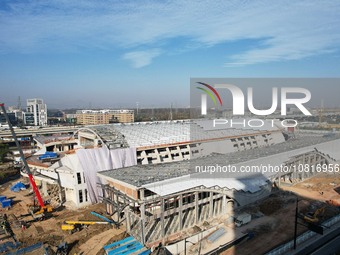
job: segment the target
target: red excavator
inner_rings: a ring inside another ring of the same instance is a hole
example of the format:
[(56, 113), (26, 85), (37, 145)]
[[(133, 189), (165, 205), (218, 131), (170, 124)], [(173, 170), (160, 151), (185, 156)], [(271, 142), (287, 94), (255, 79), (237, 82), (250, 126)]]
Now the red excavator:
[(21, 147), (14, 130), (11, 122), (7, 114), (4, 103), (0, 103), (1, 110), (2, 110), (7, 122), (17, 148), (19, 150), (20, 156), (24, 165), (27, 175), (28, 175), (31, 186), (35, 194), (40, 207), (40, 210), (39, 210), (33, 213), (38, 214), (42, 214), (45, 212), (52, 212), (53, 208), (49, 205), (45, 205), (40, 193), (38, 187), (37, 187), (32, 174), (28, 165)]

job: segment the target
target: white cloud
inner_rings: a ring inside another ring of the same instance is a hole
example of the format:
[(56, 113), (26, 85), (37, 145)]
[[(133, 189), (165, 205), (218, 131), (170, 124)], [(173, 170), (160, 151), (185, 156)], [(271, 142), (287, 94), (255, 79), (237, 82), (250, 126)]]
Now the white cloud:
[[(124, 55), (124, 59), (134, 60), (134, 66), (146, 66), (157, 54), (152, 49), (161, 47), (165, 51), (171, 53), (171, 49), (166, 49), (168, 40), (180, 38), (194, 44), (195, 48), (213, 46), (219, 44), (244, 40), (253, 40), (262, 44), (240, 49), (232, 55), (226, 55), (227, 65), (242, 65), (287, 60), (299, 59), (332, 51), (338, 50), (340, 43), (340, 3), (336, 1), (313, 1), (309, 0), (301, 1), (278, 0), (250, 1), (184, 1), (180, 0), (167, 2), (159, 1), (107, 1), (103, 2), (92, 0), (64, 1), (49, 1), (47, 6), (46, 1), (32, 1), (14, 2), (7, 0), (7, 8), (0, 9), (0, 51), (4, 53), (11, 52), (32, 52), (53, 50), (62, 51), (73, 51), (80, 47), (97, 48), (108, 50), (114, 48), (133, 51)], [(141, 47), (148, 50), (142, 52), (134, 50)]]
[(136, 68), (140, 68), (148, 65), (151, 64), (153, 58), (154, 58), (160, 55), (160, 53), (161, 53), (159, 49), (151, 49), (153, 50), (139, 51), (134, 51), (124, 54), (123, 59), (130, 61), (131, 61), (133, 67)]

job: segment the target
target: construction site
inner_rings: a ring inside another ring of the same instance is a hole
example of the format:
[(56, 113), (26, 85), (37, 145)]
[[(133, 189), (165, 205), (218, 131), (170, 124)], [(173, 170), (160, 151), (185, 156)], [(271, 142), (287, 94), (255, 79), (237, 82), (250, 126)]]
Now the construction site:
[[(221, 237), (233, 233), (242, 235), (242, 232), (254, 232), (254, 237), (241, 245), (235, 245), (222, 254), (263, 254), (270, 248), (292, 239), (295, 202), (297, 198), (295, 194), (299, 194), (303, 200), (300, 204), (300, 210), (305, 213), (326, 206), (326, 210), (322, 220), (330, 218), (338, 214), (338, 209), (329, 202), (329, 200), (340, 202), (340, 196), (335, 187), (340, 187), (340, 176), (332, 176), (326, 175), (322, 177), (317, 176), (295, 185), (285, 187), (281, 190), (273, 190), (270, 196), (251, 205), (242, 208), (240, 212), (244, 212), (251, 215), (252, 221), (245, 226), (237, 227), (225, 216), (221, 215), (210, 220), (206, 219), (199, 224), (193, 224), (192, 228), (185, 227), (177, 237), (179, 241), (185, 236), (192, 237), (206, 229), (222, 232)], [(44, 254), (46, 246), (55, 251), (60, 244), (64, 242), (68, 244), (68, 254), (105, 254), (103, 248), (107, 244), (129, 237), (124, 223), (117, 228), (112, 224), (99, 224), (87, 225), (73, 233), (61, 229), (65, 221), (102, 221), (90, 213), (94, 211), (107, 216), (104, 204), (93, 205), (83, 209), (73, 210), (62, 208), (53, 212), (53, 216), (42, 221), (34, 221), (32, 215), (20, 216), (28, 210), (26, 205), (32, 202), (31, 195), (27, 197), (28, 189), (13, 194), (10, 190), (10, 185), (2, 185), (1, 194), (13, 199), (11, 209), (1, 210), (2, 215), (6, 214), (16, 241), (20, 243), (22, 248), (41, 244), (40, 248), (26, 254)], [(213, 246), (218, 247), (226, 243), (225, 238), (221, 238), (214, 242), (206, 237), (205, 240), (188, 245), (187, 254), (197, 254), (200, 248), (202, 254)], [(14, 243), (14, 239), (3, 231), (1, 237), (1, 245), (9, 242)], [(304, 232), (307, 228), (300, 227), (299, 232)], [(236, 237), (232, 235), (228, 237), (232, 240)], [(275, 234), (275, 243), (272, 239)]]
[[(301, 246), (314, 236), (308, 232), (312, 226), (319, 229), (322, 223), (326, 232), (339, 223), (340, 189), (339, 163), (340, 159), (340, 138), (338, 133), (285, 130), (278, 125), (258, 128), (211, 128), (207, 120), (180, 120), (136, 123), (83, 126), (69, 133), (49, 135), (34, 135), (30, 138), (37, 148), (34, 153), (24, 155), (19, 138), (27, 135), (11, 130), (10, 139), (14, 138), (21, 160), (18, 174), (12, 177), (6, 176), (1, 182), (1, 233), (0, 252), (6, 254), (222, 254), (290, 254), (294, 237), (294, 221), (298, 222), (295, 245)], [(205, 175), (196, 171), (198, 166), (225, 165), (248, 169), (261, 168), (264, 163), (273, 166), (282, 166), (290, 171), (277, 171), (236, 173), (232, 175)], [(304, 166), (305, 171), (295, 171), (300, 166)]]

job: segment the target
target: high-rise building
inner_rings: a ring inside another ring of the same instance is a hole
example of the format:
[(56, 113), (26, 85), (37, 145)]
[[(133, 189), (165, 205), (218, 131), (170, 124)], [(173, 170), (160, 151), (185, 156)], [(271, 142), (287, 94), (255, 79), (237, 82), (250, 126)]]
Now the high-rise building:
[[(47, 105), (45, 104), (44, 103), (42, 99), (27, 99), (27, 105), (24, 121), (25, 124), (39, 126), (47, 126)], [(29, 122), (26, 116), (27, 116), (29, 116)], [(32, 119), (33, 116), (33, 121)]]
[(134, 111), (132, 110), (78, 110), (76, 113), (77, 120), (77, 124), (90, 125), (106, 124), (113, 123), (129, 123), (134, 122)]

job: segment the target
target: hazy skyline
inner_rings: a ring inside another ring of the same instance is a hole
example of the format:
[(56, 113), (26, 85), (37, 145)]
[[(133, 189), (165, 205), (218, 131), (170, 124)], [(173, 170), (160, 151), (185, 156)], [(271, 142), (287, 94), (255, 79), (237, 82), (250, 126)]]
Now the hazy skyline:
[(189, 106), (190, 77), (339, 77), (340, 63), (339, 47), (340, 43), (340, 3), (336, 1), (138, 1), (96, 1), (82, 0), (78, 1), (2, 0), (0, 4), (0, 83), (1, 88), (0, 101), (4, 101), (7, 105), (16, 105), (20, 95), (24, 106), (26, 98), (43, 98), (49, 108), (94, 107), (135, 107), (138, 101), (140, 107), (169, 107), (171, 103), (179, 107)]

